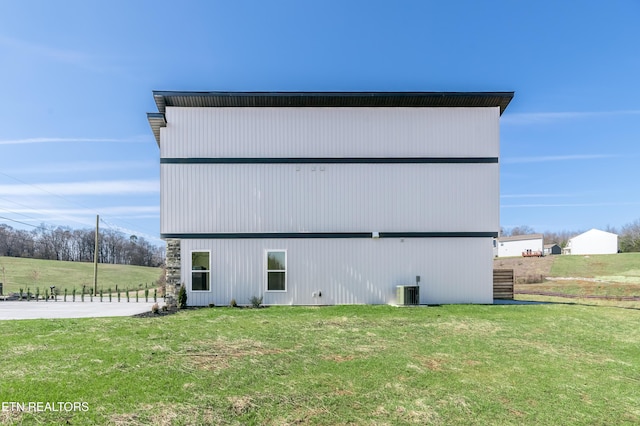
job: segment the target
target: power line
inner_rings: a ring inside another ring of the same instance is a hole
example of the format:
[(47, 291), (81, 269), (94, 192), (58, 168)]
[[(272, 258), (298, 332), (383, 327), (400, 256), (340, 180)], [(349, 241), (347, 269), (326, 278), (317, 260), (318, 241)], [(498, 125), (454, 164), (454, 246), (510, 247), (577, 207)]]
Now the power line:
[[(101, 221), (102, 221), (109, 227), (114, 226), (118, 226), (109, 223), (104, 220), (104, 216), (112, 220), (114, 219), (109, 216), (101, 214)], [(130, 231), (134, 231), (139, 234), (146, 234), (151, 235), (154, 233), (148, 232), (148, 230), (141, 230), (146, 232), (139, 232), (135, 229), (131, 229)], [(129, 222), (122, 220), (119, 221), (123, 223), (127, 224), (135, 228), (138, 226)]]
[(160, 241), (160, 238), (159, 238), (147, 233), (138, 232), (134, 230), (127, 229), (117, 225), (108, 222), (108, 221), (104, 220), (101, 215), (100, 221), (106, 225), (110, 229), (122, 233), (132, 235), (140, 236), (149, 240), (156, 240)]
[(24, 214), (24, 213), (15, 212), (4, 208), (0, 207), (0, 210), (4, 210), (3, 211), (18, 215), (23, 216), (29, 219), (38, 220), (38, 219)]
[[(76, 205), (92, 211), (101, 216), (102, 217), (106, 216), (96, 209), (85, 205), (76, 201), (73, 201), (40, 187), (37, 185), (30, 183), (9, 175), (1, 171), (0, 174), (21, 183), (35, 188), (41, 191), (56, 197), (60, 198), (68, 203)], [(153, 233), (146, 230), (142, 230), (146, 232), (139, 232), (133, 228), (132, 230), (139, 234), (144, 234), (153, 235)], [(121, 222), (129, 225), (136, 229), (137, 226), (127, 221), (121, 220)], [(74, 222), (80, 223), (84, 226), (87, 225), (74, 220), (70, 220)], [(34, 209), (30, 207), (22, 205), (33, 210), (38, 211), (38, 209)], [(111, 228), (112, 226), (105, 222), (106, 225)], [(113, 228), (117, 231), (121, 232), (123, 231)], [(19, 203), (15, 203), (19, 205)], [(156, 237), (152, 237), (156, 239)]]
[[(39, 214), (43, 216), (51, 216), (52, 213), (17, 202), (9, 199), (5, 197), (0, 197), (0, 199), (4, 200), (11, 203), (25, 208), (29, 210)], [(64, 219), (64, 220), (76, 223), (86, 227), (88, 223), (84, 223), (73, 219), (69, 216), (63, 215), (58, 216)], [(49, 225), (51, 227), (55, 227), (60, 225), (55, 225), (44, 220), (33, 217), (30, 218)], [(3, 208), (2, 210), (8, 211), (12, 213), (21, 215), (23, 216), (30, 217), (22, 213), (16, 212), (9, 210)]]
[(38, 226), (23, 222), (13, 219), (1, 216), (0, 215), (0, 219), (8, 220), (12, 222), (19, 223), (23, 225), (29, 226), (35, 228), (39, 228), (39, 226)]
[(2, 172), (0, 172), (3, 175), (23, 184), (31, 186), (39, 190), (61, 199), (69, 203), (74, 204), (75, 204), (84, 208), (91, 209), (93, 208), (81, 204), (74, 201), (69, 200), (62, 196), (49, 191), (34, 184), (27, 182), (26, 182)]

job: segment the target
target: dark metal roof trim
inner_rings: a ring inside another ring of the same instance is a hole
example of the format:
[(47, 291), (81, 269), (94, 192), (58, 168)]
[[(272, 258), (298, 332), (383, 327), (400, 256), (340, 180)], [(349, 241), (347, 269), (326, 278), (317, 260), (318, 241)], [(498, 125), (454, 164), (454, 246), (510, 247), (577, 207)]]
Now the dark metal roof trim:
[(160, 128), (166, 126), (166, 120), (164, 116), (167, 107), (317, 107), (443, 107), (499, 107), (502, 114), (514, 96), (514, 92), (222, 92), (152, 91), (159, 113), (149, 113), (148, 118), (158, 145), (160, 141)]
[(159, 159), (161, 164), (476, 164), (499, 163), (499, 157), (300, 157), (266, 158), (259, 157), (253, 158), (174, 158), (164, 157)]
[[(325, 239), (348, 238), (373, 238), (372, 232), (291, 232), (289, 233), (267, 232), (265, 233), (165, 233), (161, 234), (161, 239)], [(381, 238), (489, 238), (498, 236), (498, 232), (379, 232), (378, 237)]]
[(164, 113), (167, 107), (500, 107), (501, 115), (513, 97), (515, 92), (194, 92), (172, 91), (153, 91), (154, 98), (159, 111)]

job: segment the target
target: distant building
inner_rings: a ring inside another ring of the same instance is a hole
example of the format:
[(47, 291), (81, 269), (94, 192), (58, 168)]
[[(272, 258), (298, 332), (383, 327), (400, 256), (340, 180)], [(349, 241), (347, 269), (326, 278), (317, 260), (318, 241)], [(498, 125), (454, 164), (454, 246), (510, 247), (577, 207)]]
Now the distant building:
[(544, 245), (544, 255), (558, 255), (562, 253), (562, 249), (559, 245), (554, 243), (555, 244), (548, 244)]
[(591, 229), (591, 230), (576, 236), (570, 239), (563, 251), (564, 254), (573, 255), (604, 254), (613, 254), (618, 252), (618, 235), (616, 234), (596, 229)]
[(506, 257), (521, 256), (525, 253), (538, 253), (543, 254), (543, 234), (530, 234), (528, 235), (521, 235), (506, 237), (501, 237), (496, 240), (497, 252), (494, 251), (496, 257)]

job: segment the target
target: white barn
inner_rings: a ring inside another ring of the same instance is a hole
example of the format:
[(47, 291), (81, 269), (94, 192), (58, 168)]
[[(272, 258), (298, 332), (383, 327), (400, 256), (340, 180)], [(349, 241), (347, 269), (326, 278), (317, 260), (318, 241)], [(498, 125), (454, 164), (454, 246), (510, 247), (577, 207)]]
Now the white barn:
[(616, 234), (596, 229), (592, 229), (570, 239), (564, 249), (564, 254), (575, 255), (611, 254), (618, 253), (618, 235)]
[(544, 254), (543, 234), (528, 234), (526, 235), (521, 235), (505, 237), (501, 237), (497, 239), (497, 257), (501, 257), (522, 256), (523, 252), (529, 251), (533, 253), (537, 252)]
[(492, 303), (493, 240), (499, 231), (499, 119), (513, 96), (513, 92), (483, 93), (339, 93), (153, 92), (158, 111), (147, 116), (160, 149), (161, 191), (161, 237), (167, 241), (168, 296), (182, 283), (187, 287), (189, 305), (228, 305), (232, 299), (247, 305), (252, 296), (263, 296), (264, 305), (388, 304), (396, 302), (396, 286), (414, 284), (420, 276), (420, 304), (465, 303)]

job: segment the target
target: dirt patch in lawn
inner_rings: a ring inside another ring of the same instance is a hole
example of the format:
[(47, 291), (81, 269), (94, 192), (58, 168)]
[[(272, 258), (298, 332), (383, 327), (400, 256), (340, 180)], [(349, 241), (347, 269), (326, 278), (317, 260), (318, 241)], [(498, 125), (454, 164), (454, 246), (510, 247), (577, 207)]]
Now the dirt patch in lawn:
[(494, 259), (494, 269), (513, 269), (515, 281), (518, 284), (540, 283), (544, 281), (545, 277), (549, 276), (556, 256), (546, 256), (541, 258), (531, 257), (498, 258)]
[(322, 359), (330, 361), (333, 361), (338, 363), (350, 361), (354, 360), (356, 357), (353, 355), (326, 355), (328, 356), (323, 356)]
[(281, 349), (266, 347), (263, 343), (248, 339), (231, 340), (224, 338), (220, 338), (216, 340), (206, 341), (194, 341), (180, 353), (187, 361), (192, 366), (198, 369), (210, 371), (228, 368), (233, 360), (246, 357), (255, 358), (266, 355), (278, 354), (285, 351)]

